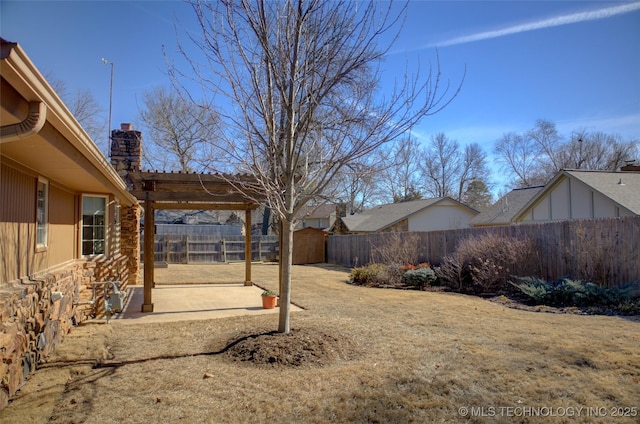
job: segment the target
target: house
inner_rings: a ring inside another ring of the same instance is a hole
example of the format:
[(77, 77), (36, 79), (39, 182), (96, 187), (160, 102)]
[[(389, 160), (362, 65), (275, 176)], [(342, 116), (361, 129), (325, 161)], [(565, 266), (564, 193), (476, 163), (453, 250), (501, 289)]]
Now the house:
[(469, 221), (479, 213), (477, 211), (449, 197), (444, 197), (381, 205), (365, 211), (361, 213), (340, 218), (333, 228), (335, 233), (348, 234), (358, 234), (382, 232), (433, 231), (465, 228), (469, 226)]
[(603, 171), (575, 170), (561, 170), (554, 177), (539, 193), (523, 206), (522, 210), (512, 218), (516, 222), (536, 222), (558, 220), (604, 218), (613, 217), (636, 216), (640, 215), (640, 172), (626, 171), (615, 172)]
[(508, 225), (512, 223), (514, 218), (530, 200), (542, 190), (544, 186), (537, 186), (525, 188), (515, 189), (508, 193), (488, 208), (470, 220), (469, 224), (473, 227), (503, 225)]
[(138, 226), (140, 213), (137, 201), (127, 190), (126, 184), (90, 138), (19, 45), (0, 39), (0, 74), (1, 78), (0, 139), (0, 365), (0, 409), (4, 407), (39, 361), (46, 357), (61, 341), (72, 325), (80, 322), (95, 314), (102, 303), (92, 298), (92, 282), (114, 280), (120, 281), (122, 288), (136, 281), (139, 262)]
[(640, 167), (629, 166), (618, 172), (587, 170), (561, 170), (545, 186), (514, 190), (499, 200), (486, 211), (479, 215), (471, 221), (471, 226), (506, 225), (518, 223), (541, 222), (561, 220), (640, 216)]
[(313, 228), (325, 230), (331, 227), (335, 223), (338, 207), (334, 204), (323, 204), (319, 205), (305, 205), (296, 216), (299, 222), (295, 229), (308, 228)]

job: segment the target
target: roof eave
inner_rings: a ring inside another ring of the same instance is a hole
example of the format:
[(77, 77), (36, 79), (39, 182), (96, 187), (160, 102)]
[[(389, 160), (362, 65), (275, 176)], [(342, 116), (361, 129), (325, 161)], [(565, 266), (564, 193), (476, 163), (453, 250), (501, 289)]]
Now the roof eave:
[(70, 143), (74, 147), (104, 176), (118, 193), (120, 198), (125, 200), (125, 204), (133, 204), (138, 202), (128, 191), (126, 185), (90, 137), (55, 92), (22, 49), (19, 44), (6, 42), (3, 39), (1, 67), (2, 65), (2, 76), (20, 92), (27, 101), (41, 101), (47, 106), (47, 119)]

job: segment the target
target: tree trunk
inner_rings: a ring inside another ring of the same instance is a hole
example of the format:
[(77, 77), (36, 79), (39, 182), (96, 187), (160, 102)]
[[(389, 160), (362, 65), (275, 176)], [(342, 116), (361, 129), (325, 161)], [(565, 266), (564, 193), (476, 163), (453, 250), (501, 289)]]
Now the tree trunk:
[(293, 223), (286, 220), (282, 222), (282, 237), (281, 235), (282, 244), (280, 247), (280, 256), (282, 275), (280, 298), (279, 327), (278, 330), (281, 333), (290, 333), (290, 309), (292, 258), (293, 246), (293, 231), (294, 233)]

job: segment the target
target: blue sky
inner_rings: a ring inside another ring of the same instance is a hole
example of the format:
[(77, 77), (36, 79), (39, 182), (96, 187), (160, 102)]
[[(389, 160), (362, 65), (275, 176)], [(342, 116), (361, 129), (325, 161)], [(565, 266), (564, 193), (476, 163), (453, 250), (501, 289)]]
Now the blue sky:
[[(556, 1), (411, 1), (405, 25), (382, 68), (384, 84), (391, 85), (395, 77), (401, 79), (406, 69), (414, 73), (419, 63), (422, 70), (435, 61), (437, 46), (442, 69), (442, 78), (458, 85), (466, 65), (466, 77), (460, 94), (448, 108), (436, 115), (425, 119), (414, 131), (419, 140), (427, 140), (432, 133), (442, 132), (464, 144), (477, 141), (490, 155), (495, 141), (505, 132), (528, 130), (540, 118), (555, 121), (561, 134), (568, 135), (573, 130), (584, 129), (617, 133), (625, 139), (640, 138), (640, 2)], [(103, 57), (115, 64), (112, 129), (122, 122), (135, 122), (142, 92), (156, 86), (169, 84), (162, 52), (163, 44), (170, 56), (176, 57), (176, 35), (173, 24), (176, 18), (187, 27), (193, 23), (193, 13), (188, 5), (177, 1), (45, 2), (1, 0), (1, 37), (19, 43), (39, 69), (65, 81), (70, 90), (90, 89), (108, 114), (110, 66), (102, 64)]]

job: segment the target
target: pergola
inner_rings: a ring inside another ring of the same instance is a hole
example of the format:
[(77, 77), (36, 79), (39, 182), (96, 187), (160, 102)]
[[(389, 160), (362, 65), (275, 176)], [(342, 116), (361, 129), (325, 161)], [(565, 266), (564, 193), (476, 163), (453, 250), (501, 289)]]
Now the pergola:
[[(152, 293), (154, 282), (154, 264), (155, 248), (154, 244), (155, 222), (155, 209), (195, 210), (245, 210), (245, 279), (244, 284), (248, 286), (252, 285), (251, 274), (251, 211), (257, 208), (258, 204), (247, 196), (241, 187), (246, 187), (247, 183), (252, 181), (251, 177), (244, 175), (201, 174), (176, 172), (132, 172), (127, 175), (132, 179), (133, 187), (131, 192), (144, 206), (145, 215), (144, 248), (143, 254), (144, 266), (144, 298), (141, 312), (153, 312)], [(253, 200), (257, 197), (252, 195)]]

